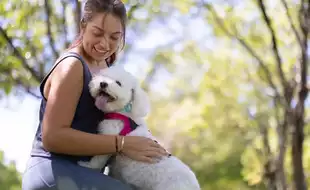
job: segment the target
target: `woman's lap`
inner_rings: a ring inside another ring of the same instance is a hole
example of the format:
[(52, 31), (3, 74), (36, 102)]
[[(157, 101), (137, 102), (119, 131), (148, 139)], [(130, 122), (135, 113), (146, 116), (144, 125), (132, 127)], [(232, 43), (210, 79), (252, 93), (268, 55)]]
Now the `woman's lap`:
[(22, 190), (116, 190), (131, 190), (129, 186), (127, 186), (119, 181), (112, 178), (103, 174), (98, 171), (93, 170), (79, 166), (68, 161), (57, 159), (52, 160), (38, 157), (34, 157), (29, 160), (28, 164), (27, 169), (23, 175)]

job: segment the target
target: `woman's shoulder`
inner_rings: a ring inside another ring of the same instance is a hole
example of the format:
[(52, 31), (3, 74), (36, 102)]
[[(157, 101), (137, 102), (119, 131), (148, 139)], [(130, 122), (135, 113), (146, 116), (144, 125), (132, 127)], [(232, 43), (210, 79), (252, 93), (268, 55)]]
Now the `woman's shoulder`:
[(60, 79), (65, 78), (70, 77), (68, 78), (75, 77), (73, 78), (80, 77), (83, 75), (83, 66), (80, 60), (74, 57), (67, 57), (64, 59), (59, 61), (59, 62), (56, 67), (54, 72), (53, 73), (54, 76), (58, 76), (55, 78)]
[[(55, 63), (52, 68), (42, 81), (40, 85), (40, 90), (43, 95), (44, 93), (44, 97), (47, 97), (49, 93), (51, 86), (55, 87), (70, 86), (75, 86), (76, 82), (80, 83), (83, 78), (83, 66), (80, 60), (75, 57), (71, 56), (66, 56), (66, 54), (62, 54), (55, 62)], [(79, 88), (79, 85), (75, 87)]]
[(81, 88), (82, 90), (83, 78), (83, 66), (80, 60), (75, 57), (69, 56), (71, 57), (65, 57), (59, 58), (53, 68), (51, 74), (49, 81), (47, 81), (47, 85), (51, 87), (47, 89), (50, 89), (52, 88), (58, 91), (66, 91), (70, 88), (72, 92), (76, 91), (80, 91)]

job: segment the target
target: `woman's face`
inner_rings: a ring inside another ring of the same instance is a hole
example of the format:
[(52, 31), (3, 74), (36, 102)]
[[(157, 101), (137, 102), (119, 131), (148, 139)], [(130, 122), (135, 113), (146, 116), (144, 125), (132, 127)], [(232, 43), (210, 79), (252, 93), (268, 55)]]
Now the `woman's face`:
[(118, 17), (111, 14), (99, 13), (94, 15), (91, 21), (87, 22), (85, 27), (82, 27), (83, 41), (83, 46), (84, 50), (87, 54), (91, 58), (97, 61), (102, 61), (106, 59), (110, 56), (117, 51), (121, 43), (123, 35), (123, 29), (120, 21)]

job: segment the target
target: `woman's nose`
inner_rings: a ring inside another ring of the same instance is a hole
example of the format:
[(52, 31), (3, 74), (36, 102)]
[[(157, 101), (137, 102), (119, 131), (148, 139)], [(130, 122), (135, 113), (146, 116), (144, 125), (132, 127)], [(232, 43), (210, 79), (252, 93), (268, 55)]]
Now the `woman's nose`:
[(100, 42), (100, 45), (106, 49), (104, 50), (109, 50), (110, 46), (109, 48), (109, 40), (108, 42), (107, 37), (103, 37)]

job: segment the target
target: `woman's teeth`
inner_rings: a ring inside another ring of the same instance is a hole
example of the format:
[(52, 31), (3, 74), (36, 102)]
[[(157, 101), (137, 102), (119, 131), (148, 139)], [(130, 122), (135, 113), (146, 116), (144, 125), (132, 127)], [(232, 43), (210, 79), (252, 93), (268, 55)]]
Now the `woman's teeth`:
[(108, 51), (104, 50), (97, 49), (95, 46), (95, 50), (100, 53), (106, 53)]

